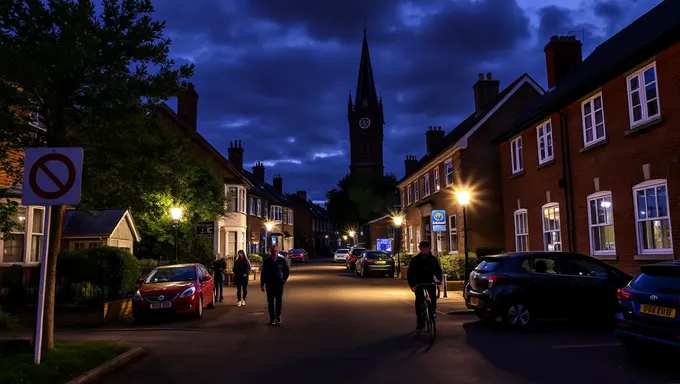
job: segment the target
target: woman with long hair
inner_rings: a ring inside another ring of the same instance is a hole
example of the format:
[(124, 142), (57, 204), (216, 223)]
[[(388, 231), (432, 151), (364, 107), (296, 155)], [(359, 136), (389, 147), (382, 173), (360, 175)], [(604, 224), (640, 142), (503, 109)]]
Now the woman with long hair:
[(233, 269), (234, 275), (234, 279), (237, 289), (237, 294), (238, 306), (245, 306), (246, 302), (248, 282), (250, 273), (252, 268), (250, 261), (243, 250), (239, 250), (237, 254), (237, 258), (235, 259)]

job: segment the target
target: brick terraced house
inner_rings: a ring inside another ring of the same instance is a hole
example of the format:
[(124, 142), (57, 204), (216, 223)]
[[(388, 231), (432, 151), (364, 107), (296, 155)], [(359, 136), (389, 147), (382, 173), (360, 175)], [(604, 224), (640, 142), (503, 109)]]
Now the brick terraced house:
[(307, 250), (310, 255), (318, 255), (326, 253), (337, 248), (337, 242), (338, 234), (335, 229), (328, 213), (322, 206), (314, 203), (307, 198), (307, 192), (304, 190), (300, 190), (293, 194), (289, 194), (288, 199), (292, 202), (295, 212), (295, 228), (298, 233), (295, 246), (297, 248), (303, 248)]
[[(433, 252), (456, 253), (464, 248), (462, 207), (458, 205), (454, 194), (455, 190), (475, 186), (468, 212), (468, 234), (469, 248), (472, 252), (479, 247), (502, 247), (503, 241), (503, 221), (493, 219), (502, 215), (501, 199), (500, 160), (494, 140), (507, 129), (508, 122), (514, 121), (529, 106), (538, 100), (544, 91), (529, 75), (523, 74), (499, 93), (500, 81), (492, 79), (492, 73), (485, 75), (479, 73), (479, 80), (473, 85), (475, 110), (457, 126), (447, 133), (440, 126), (430, 127), (425, 133), (426, 153), (419, 161), (414, 155), (407, 156), (405, 162), (405, 176), (398, 182), (404, 219), (402, 234), (402, 250), (406, 253), (417, 253), (417, 243), (422, 240), (429, 240), (433, 246)], [(434, 209), (445, 209), (447, 220), (447, 231), (438, 235), (430, 230), (430, 215)]]
[(506, 250), (531, 250), (568, 251), (591, 255), (631, 272), (637, 271), (642, 263), (675, 259), (680, 247), (680, 20), (680, 1), (666, 0), (599, 46), (583, 61), (580, 42), (573, 37), (552, 37), (545, 48), (549, 90), (535, 106), (502, 136), (500, 145)]

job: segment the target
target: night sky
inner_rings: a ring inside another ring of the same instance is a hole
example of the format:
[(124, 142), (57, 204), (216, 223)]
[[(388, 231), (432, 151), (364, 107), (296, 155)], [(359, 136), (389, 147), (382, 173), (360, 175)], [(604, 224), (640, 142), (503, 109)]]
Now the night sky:
[[(603, 41), (658, 4), (659, 0), (369, 0), (154, 0), (158, 19), (167, 20), (166, 34), (173, 39), (171, 54), (179, 63), (191, 62), (197, 65), (193, 81), (199, 94), (199, 132), (226, 156), (229, 141), (237, 139), (243, 142), (246, 169), (259, 160), (265, 164), (268, 182), (277, 173), (282, 174), (284, 191), (307, 190), (310, 199), (324, 201), (325, 195), (349, 169), (347, 106), (348, 93), (355, 91), (365, 16), (376, 87), (384, 99), (385, 121), (385, 168), (399, 178), (403, 176), (403, 160), (406, 154), (421, 156), (425, 153), (425, 131), (429, 125), (441, 125), (447, 132), (473, 111), (472, 86), (480, 72), (492, 72), (503, 88), (525, 71), (546, 87), (543, 47), (552, 35), (574, 34), (581, 40), (585, 29), (584, 57)], [(168, 102), (175, 109), (176, 100)]]

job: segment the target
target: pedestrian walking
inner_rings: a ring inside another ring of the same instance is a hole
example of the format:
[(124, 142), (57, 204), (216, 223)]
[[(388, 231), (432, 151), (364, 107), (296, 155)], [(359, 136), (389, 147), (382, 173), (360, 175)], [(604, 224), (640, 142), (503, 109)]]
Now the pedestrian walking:
[(238, 303), (237, 306), (245, 306), (247, 297), (249, 276), (252, 268), (250, 261), (243, 250), (238, 250), (237, 257), (234, 263), (233, 271), (234, 273), (234, 280), (237, 290), (237, 299)]
[(226, 266), (226, 261), (222, 256), (213, 262), (214, 281), (215, 289), (215, 298), (221, 302), (223, 301), (223, 290), (226, 278), (225, 274)]
[(290, 271), (287, 263), (284, 258), (279, 257), (278, 252), (278, 247), (275, 243), (271, 248), (270, 256), (263, 260), (261, 275), (261, 290), (267, 294), (268, 309), (271, 326), (281, 324), (281, 316), (284, 286), (289, 276)]

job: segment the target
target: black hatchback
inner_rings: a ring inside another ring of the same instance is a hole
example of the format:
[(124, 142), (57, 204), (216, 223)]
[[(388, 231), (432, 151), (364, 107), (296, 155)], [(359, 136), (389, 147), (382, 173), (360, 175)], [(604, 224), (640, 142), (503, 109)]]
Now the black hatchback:
[(599, 260), (582, 254), (562, 252), (543, 252), (510, 253), (484, 257), (479, 265), (471, 272), (468, 284), (465, 288), (464, 295), (467, 307), (473, 309), (479, 318), (486, 320), (492, 320), (500, 316), (506, 324), (519, 328), (529, 327), (536, 319), (585, 319), (612, 318), (618, 305), (616, 298), (617, 290), (627, 284), (633, 277)]

